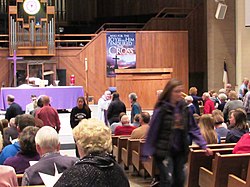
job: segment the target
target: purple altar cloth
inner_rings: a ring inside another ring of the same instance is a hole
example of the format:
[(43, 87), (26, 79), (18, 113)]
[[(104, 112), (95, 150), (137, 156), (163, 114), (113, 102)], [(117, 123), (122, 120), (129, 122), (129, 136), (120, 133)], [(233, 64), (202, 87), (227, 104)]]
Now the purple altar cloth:
[(77, 97), (84, 96), (83, 86), (59, 86), (57, 87), (33, 87), (29, 88), (9, 87), (1, 88), (0, 107), (1, 110), (5, 110), (9, 107), (8, 106), (6, 99), (8, 94), (15, 96), (15, 102), (19, 104), (25, 112), (26, 105), (30, 103), (31, 101), (31, 95), (35, 95), (38, 97), (41, 95), (46, 95), (50, 96), (51, 100), (51, 106), (57, 109), (70, 109), (76, 106), (77, 101)]

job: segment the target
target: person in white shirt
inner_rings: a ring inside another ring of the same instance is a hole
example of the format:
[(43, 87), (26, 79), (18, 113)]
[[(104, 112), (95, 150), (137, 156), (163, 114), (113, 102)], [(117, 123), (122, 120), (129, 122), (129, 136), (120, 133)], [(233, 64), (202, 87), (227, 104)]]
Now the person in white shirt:
[(26, 107), (25, 113), (27, 114), (31, 114), (32, 112), (32, 110), (33, 112), (36, 106), (37, 100), (37, 99), (36, 95), (31, 95), (31, 103), (27, 104)]
[(107, 110), (111, 101), (111, 92), (107, 90), (107, 92), (106, 90), (103, 96), (102, 94), (102, 96), (98, 101), (98, 119), (104, 122), (105, 122), (106, 125), (108, 125), (107, 114)]

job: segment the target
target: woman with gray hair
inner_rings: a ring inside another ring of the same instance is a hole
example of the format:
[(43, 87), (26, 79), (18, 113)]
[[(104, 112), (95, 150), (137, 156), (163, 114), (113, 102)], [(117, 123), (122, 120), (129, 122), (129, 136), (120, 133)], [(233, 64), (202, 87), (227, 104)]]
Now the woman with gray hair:
[(128, 187), (129, 183), (124, 173), (113, 157), (110, 154), (112, 147), (112, 143), (111, 132), (109, 128), (101, 121), (94, 119), (83, 119), (73, 130), (73, 135), (76, 142), (81, 159), (72, 167), (63, 173), (63, 174), (54, 187), (65, 187), (63, 186), (80, 187), (84, 186), (87, 187), (106, 187), (117, 186)]
[(227, 95), (224, 93), (220, 93), (218, 96), (220, 103), (217, 108), (218, 109), (223, 112), (227, 99)]

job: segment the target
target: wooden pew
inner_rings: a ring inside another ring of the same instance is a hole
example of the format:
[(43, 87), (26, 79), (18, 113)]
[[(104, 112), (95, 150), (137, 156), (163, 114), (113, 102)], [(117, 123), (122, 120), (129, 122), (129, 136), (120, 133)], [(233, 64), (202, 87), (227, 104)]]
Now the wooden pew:
[(200, 167), (199, 179), (199, 183), (200, 187), (227, 187), (228, 181), (228, 176), (229, 174), (233, 174), (237, 176), (246, 176), (246, 172), (248, 165), (250, 157), (250, 153), (248, 154), (229, 154), (221, 155), (220, 153), (216, 153), (214, 161), (214, 166), (211, 170), (204, 167)]
[(21, 186), (22, 182), (23, 174), (16, 174), (18, 185)]
[(145, 140), (140, 140), (140, 144), (138, 148), (139, 149), (134, 149), (132, 152), (132, 164), (136, 169), (138, 172), (142, 169), (145, 169), (150, 176), (153, 177), (157, 174), (159, 174), (159, 171), (156, 165), (155, 160), (154, 158), (150, 156), (148, 159), (143, 161), (141, 160), (142, 156), (143, 145), (145, 144)]
[(247, 173), (246, 180), (241, 179), (246, 177), (244, 176), (241, 178), (233, 174), (229, 174), (228, 181), (228, 187), (249, 187), (250, 185), (250, 160), (249, 160)]
[(206, 156), (204, 150), (200, 149), (195, 150), (191, 149), (190, 150), (188, 157), (187, 167), (188, 167), (187, 171), (188, 175), (187, 180), (187, 186), (190, 187), (199, 187), (199, 171), (200, 167), (205, 167), (211, 169), (212, 165), (212, 161), (214, 157), (216, 152), (223, 154), (228, 154), (232, 153), (233, 149), (234, 148), (219, 148), (215, 149), (211, 149), (214, 153), (214, 154), (210, 156)]
[[(237, 143), (223, 143), (219, 144), (208, 144), (207, 147), (211, 149), (227, 148), (234, 148), (236, 144)], [(189, 146), (189, 149), (197, 150), (202, 149), (197, 145), (193, 145)]]
[(144, 169), (141, 159), (142, 152), (143, 148), (144, 143), (145, 145), (145, 140), (140, 140), (139, 145), (136, 150), (135, 148), (132, 152), (132, 164), (135, 169), (139, 172), (142, 169)]
[(227, 143), (226, 142), (226, 137), (222, 137), (220, 138), (221, 140), (221, 144)]
[(157, 166), (156, 167), (156, 163), (154, 157), (150, 156), (147, 160), (142, 162), (143, 164), (144, 169), (146, 170), (151, 177), (155, 177), (155, 175), (159, 174), (159, 170)]
[(127, 139), (127, 146), (122, 148), (121, 153), (121, 159), (126, 167), (130, 167), (128, 166), (132, 165), (132, 151), (134, 150), (138, 150), (138, 149), (140, 142), (141, 139)]
[(113, 157), (114, 155), (116, 160), (119, 164), (122, 160), (121, 159), (121, 151), (123, 147), (126, 147), (127, 139), (131, 136), (112, 136), (112, 142), (114, 143), (113, 146)]

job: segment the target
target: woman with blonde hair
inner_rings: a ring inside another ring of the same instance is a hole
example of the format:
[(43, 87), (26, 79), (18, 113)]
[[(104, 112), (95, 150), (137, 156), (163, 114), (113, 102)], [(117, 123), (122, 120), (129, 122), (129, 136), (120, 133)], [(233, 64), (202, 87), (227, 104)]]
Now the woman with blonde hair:
[(61, 177), (53, 187), (65, 187), (63, 186), (80, 187), (84, 186), (88, 187), (92, 186), (99, 187), (120, 186), (125, 187), (129, 187), (129, 183), (127, 178), (125, 174), (121, 168), (115, 160), (110, 154), (112, 150), (112, 143), (111, 130), (102, 121), (95, 119), (83, 119), (73, 130), (73, 134), (79, 153), (81, 159), (72, 167), (63, 173)]
[(198, 125), (200, 128), (201, 133), (204, 138), (207, 142), (209, 144), (213, 144), (220, 143), (220, 139), (217, 134), (215, 130), (214, 131), (214, 126), (215, 122), (212, 116), (213, 115), (207, 114), (203, 114), (205, 115), (202, 115), (199, 121), (199, 123)]
[(191, 95), (193, 99), (193, 102), (192, 102), (196, 109), (197, 114), (200, 115), (199, 101), (200, 103), (202, 101), (202, 97), (197, 96), (197, 93), (198, 91), (196, 87), (191, 87), (189, 90), (190, 97)]

